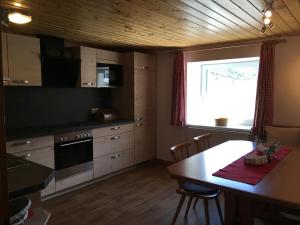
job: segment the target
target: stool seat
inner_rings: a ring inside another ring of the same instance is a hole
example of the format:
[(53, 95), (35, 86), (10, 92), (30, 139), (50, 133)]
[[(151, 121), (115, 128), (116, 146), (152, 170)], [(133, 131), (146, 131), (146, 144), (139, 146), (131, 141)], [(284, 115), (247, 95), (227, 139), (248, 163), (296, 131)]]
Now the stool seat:
[(11, 216), (10, 214), (9, 224), (12, 225), (23, 225), (26, 220), (28, 216), (28, 211), (31, 205), (31, 201), (28, 198), (24, 197), (22, 198), (20, 198), (10, 201), (9, 207)]

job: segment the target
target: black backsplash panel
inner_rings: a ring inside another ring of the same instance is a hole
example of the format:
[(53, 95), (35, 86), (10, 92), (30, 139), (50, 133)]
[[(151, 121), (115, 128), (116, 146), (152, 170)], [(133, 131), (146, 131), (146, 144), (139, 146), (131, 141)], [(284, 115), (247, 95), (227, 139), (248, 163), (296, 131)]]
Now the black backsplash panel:
[(111, 108), (112, 103), (111, 100), (111, 93), (109, 89), (85, 88), (52, 88), (30, 87), (5, 87), (6, 113), (6, 125), (8, 129), (32, 127), (49, 126), (63, 125), (72, 123), (76, 123), (88, 121), (92, 119), (90, 111), (91, 107), (107, 108)]

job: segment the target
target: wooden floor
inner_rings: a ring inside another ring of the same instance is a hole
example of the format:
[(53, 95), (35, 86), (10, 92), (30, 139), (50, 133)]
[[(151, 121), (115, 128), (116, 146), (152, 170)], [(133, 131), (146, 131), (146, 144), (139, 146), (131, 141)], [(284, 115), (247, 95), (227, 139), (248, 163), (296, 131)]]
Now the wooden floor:
[[(164, 165), (156, 163), (151, 165), (147, 165), (97, 183), (81, 189), (47, 201), (43, 203), (45, 208), (49, 210), (52, 215), (48, 225), (131, 225), (170, 225), (173, 216), (179, 200), (179, 196), (175, 191), (177, 183), (168, 176)], [(201, 202), (199, 202), (195, 210), (191, 209), (187, 221), (183, 217), (186, 206), (187, 199), (178, 218), (176, 225), (198, 225), (205, 224), (204, 219), (204, 214)], [(220, 225), (215, 204), (215, 201), (210, 201), (211, 225)]]

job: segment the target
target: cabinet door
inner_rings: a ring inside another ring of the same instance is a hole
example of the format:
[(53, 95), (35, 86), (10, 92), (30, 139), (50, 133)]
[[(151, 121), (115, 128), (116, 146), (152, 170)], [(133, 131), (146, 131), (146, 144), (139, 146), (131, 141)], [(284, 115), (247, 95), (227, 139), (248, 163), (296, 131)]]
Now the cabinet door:
[(144, 53), (134, 52), (134, 68), (138, 70), (142, 70), (153, 71), (155, 70), (155, 57), (152, 55), (146, 54)]
[(1, 37), (2, 43), (2, 61), (3, 77), (3, 84), (5, 85), (9, 85), (9, 81), (8, 66), (8, 57), (7, 40), (7, 33), (1, 33), (2, 39)]
[(118, 52), (110, 51), (99, 49), (97, 49), (96, 53), (97, 63), (117, 64), (122, 64), (122, 53)]
[(93, 161), (94, 165), (94, 178), (97, 178), (105, 175), (110, 173), (112, 171), (111, 164), (111, 155), (105, 155), (107, 156), (103, 156), (95, 158), (94, 159)]
[(149, 117), (153, 117), (156, 111), (156, 84), (155, 73), (151, 71), (141, 71), (135, 70), (134, 75), (134, 109), (135, 119), (137, 120)]
[(41, 86), (41, 71), (40, 48), (40, 40), (37, 38), (13, 34), (8, 33), (7, 35), (8, 63), (8, 68), (10, 81), (9, 82), (10, 85), (27, 86)]
[(156, 133), (155, 131), (156, 127), (154, 123), (149, 123), (148, 124), (146, 120), (143, 120), (143, 121), (136, 123), (135, 134), (135, 163), (140, 163), (149, 160), (154, 159), (156, 154)]
[(96, 87), (96, 49), (87, 47), (80, 46), (81, 67), (81, 87)]
[(146, 70), (137, 70), (137, 68), (134, 72), (134, 104), (135, 126), (135, 163), (140, 163), (155, 158), (156, 150), (156, 86), (156, 80), (154, 71)]

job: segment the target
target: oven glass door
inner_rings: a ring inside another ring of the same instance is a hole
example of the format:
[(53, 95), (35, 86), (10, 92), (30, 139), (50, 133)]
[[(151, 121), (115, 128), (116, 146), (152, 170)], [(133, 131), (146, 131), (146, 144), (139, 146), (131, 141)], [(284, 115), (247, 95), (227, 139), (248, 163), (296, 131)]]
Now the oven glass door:
[(83, 139), (76, 141), (60, 143), (55, 145), (55, 169), (58, 170), (64, 169), (70, 167), (84, 163), (89, 162), (93, 160), (93, 143), (92, 138), (86, 138), (88, 139)]

